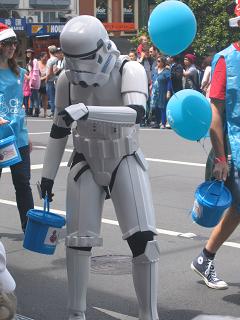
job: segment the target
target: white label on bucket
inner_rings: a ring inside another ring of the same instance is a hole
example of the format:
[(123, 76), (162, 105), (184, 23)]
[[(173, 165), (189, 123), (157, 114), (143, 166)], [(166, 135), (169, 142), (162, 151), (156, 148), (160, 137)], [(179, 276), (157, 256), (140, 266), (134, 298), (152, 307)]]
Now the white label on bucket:
[(3, 148), (0, 149), (0, 163), (5, 162), (9, 160), (13, 159), (18, 156), (16, 150), (15, 145), (13, 144), (9, 145), (7, 147)]
[(45, 238), (44, 244), (47, 245), (57, 246), (56, 245), (60, 234), (60, 230), (62, 229), (59, 228), (49, 227), (48, 230), (47, 234)]
[(202, 206), (200, 205), (199, 204), (197, 200), (194, 201), (193, 211), (196, 215), (199, 219), (202, 215)]

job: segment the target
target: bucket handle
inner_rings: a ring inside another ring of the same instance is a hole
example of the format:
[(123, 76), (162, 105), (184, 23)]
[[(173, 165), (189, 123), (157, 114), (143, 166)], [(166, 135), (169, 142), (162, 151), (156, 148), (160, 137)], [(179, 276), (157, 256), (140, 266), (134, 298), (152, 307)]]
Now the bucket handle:
[(49, 212), (50, 208), (48, 196), (47, 195), (44, 199), (44, 214)]
[[(217, 197), (218, 195), (218, 198), (215, 204), (216, 206), (220, 198), (220, 196), (222, 192), (224, 186), (224, 182), (222, 179), (220, 188), (219, 192), (215, 192), (213, 193), (212, 191), (212, 194), (216, 195)], [(208, 191), (210, 192), (211, 187), (216, 183), (220, 182), (218, 181), (220, 180), (214, 180), (207, 189), (206, 193), (205, 194), (202, 198), (203, 199), (204, 199)]]

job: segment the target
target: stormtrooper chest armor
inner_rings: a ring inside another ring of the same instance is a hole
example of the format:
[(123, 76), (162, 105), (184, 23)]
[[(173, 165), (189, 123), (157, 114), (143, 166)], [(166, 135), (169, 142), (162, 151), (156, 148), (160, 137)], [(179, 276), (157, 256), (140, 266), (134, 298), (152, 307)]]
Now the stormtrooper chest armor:
[[(108, 186), (111, 180), (112, 174), (114, 170), (118, 165), (123, 157), (134, 153), (138, 149), (137, 128), (133, 120), (134, 119), (135, 111), (126, 106), (122, 108), (123, 112), (121, 114), (117, 114), (114, 107), (123, 107), (123, 101), (121, 93), (121, 83), (122, 79), (119, 71), (116, 67), (113, 71), (107, 84), (102, 87), (92, 87), (83, 88), (79, 86), (71, 86), (71, 104), (75, 104), (81, 102), (88, 106), (96, 106), (96, 110), (94, 120), (89, 113), (88, 120), (78, 120), (76, 128), (73, 131), (73, 144), (77, 152), (83, 154), (92, 171), (95, 180), (99, 185)], [(107, 109), (104, 107), (109, 107), (108, 114), (105, 119), (101, 110)]]

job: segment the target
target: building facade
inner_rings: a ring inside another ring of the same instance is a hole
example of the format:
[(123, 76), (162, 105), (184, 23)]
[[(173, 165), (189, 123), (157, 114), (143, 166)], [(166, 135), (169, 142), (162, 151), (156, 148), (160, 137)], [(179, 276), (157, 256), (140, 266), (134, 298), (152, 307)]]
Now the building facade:
[(59, 45), (59, 36), (62, 29), (67, 20), (79, 14), (86, 14), (95, 16), (102, 21), (108, 31), (110, 36), (121, 42), (128, 37), (137, 34), (139, 28), (147, 24), (150, 7), (156, 1), (144, 0), (0, 0), (0, 21), (7, 24), (13, 28), (17, 34), (20, 43), (18, 61), (23, 66), (25, 62), (25, 49), (28, 47), (33, 47), (37, 54), (45, 50), (51, 44)]

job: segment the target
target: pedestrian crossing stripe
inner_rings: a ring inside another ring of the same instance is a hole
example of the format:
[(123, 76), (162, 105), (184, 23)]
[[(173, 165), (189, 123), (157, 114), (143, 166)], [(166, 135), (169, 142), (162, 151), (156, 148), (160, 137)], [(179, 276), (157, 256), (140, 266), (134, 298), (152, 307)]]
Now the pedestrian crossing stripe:
[(30, 318), (20, 315), (17, 314), (15, 319), (18, 320), (35, 320), (31, 318)]

